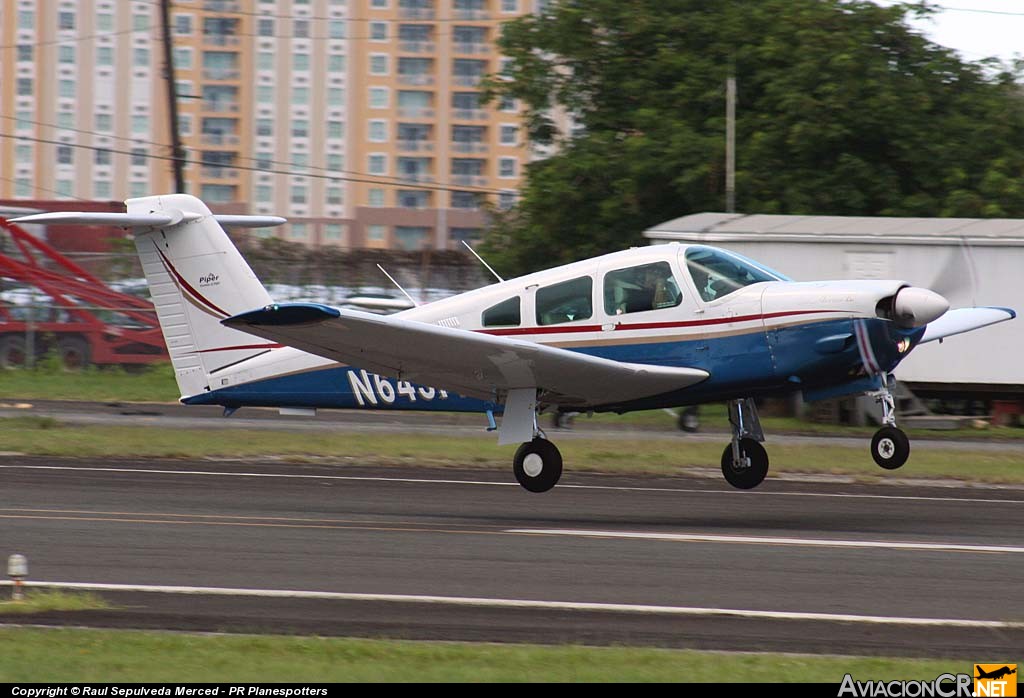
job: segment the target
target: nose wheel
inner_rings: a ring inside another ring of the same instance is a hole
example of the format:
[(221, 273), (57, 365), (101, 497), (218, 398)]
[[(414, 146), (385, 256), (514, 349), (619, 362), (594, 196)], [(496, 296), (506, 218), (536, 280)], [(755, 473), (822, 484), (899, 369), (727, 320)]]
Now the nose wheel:
[(548, 491), (556, 485), (562, 473), (562, 457), (556, 446), (548, 440), (538, 436), (531, 441), (522, 444), (516, 452), (513, 463), (514, 474), (520, 485), (529, 491), (539, 493)]
[(881, 467), (888, 470), (894, 470), (900, 468), (907, 461), (910, 451), (909, 439), (903, 431), (893, 426), (887, 426), (878, 430), (873, 437), (871, 445), (871, 454), (875, 462)]

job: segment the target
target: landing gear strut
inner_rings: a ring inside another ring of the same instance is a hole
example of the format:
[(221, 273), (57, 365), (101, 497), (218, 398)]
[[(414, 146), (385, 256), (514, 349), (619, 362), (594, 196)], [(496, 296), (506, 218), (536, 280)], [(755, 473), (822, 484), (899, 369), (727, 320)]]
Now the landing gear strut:
[(883, 427), (876, 432), (871, 443), (871, 454), (876, 463), (884, 469), (893, 470), (900, 468), (907, 461), (910, 451), (910, 442), (906, 434), (895, 425), (895, 402), (893, 396), (888, 387), (887, 376), (882, 375), (882, 387), (878, 390), (868, 394), (882, 405), (883, 415)]
[(724, 449), (721, 461), (722, 472), (726, 480), (733, 486), (740, 489), (751, 489), (758, 486), (766, 477), (769, 466), (769, 459), (763, 446), (764, 436), (753, 400), (749, 398), (740, 400), (733, 400), (728, 403), (730, 421), (733, 432), (732, 442)]

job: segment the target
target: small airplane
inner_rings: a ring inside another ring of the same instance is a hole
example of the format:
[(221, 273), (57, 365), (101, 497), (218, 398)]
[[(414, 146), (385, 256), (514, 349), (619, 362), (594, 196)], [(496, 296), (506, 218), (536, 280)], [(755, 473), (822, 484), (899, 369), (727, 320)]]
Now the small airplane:
[(1016, 669), (1012, 669), (1008, 666), (1004, 666), (990, 672), (986, 672), (979, 668), (977, 669), (978, 673), (977, 679), (990, 679), (997, 680), (1002, 678), (1005, 676), (1018, 673)]
[[(910, 440), (897, 426), (889, 374), (916, 346), (1016, 317), (1011, 308), (983, 307), (951, 310), (943, 296), (898, 280), (796, 282), (742, 255), (709, 246), (676, 244), (630, 249), (523, 276), (385, 316), (313, 303), (275, 303), (228, 237), (222, 226), (264, 227), (285, 222), (279, 217), (213, 215), (202, 201), (184, 194), (128, 199), (126, 213), (45, 213), (19, 218), (17, 222), (105, 224), (132, 229), (184, 403), (222, 405), (226, 416), (243, 406), (270, 406), (291, 414), (315, 414), (316, 408), (460, 411), (485, 414), (500, 444), (520, 444), (512, 462), (515, 478), (530, 492), (546, 492), (560, 480), (563, 464), (560, 452), (538, 426), (538, 412), (623, 412), (727, 401), (733, 437), (720, 458), (723, 475), (732, 486), (749, 490), (764, 481), (770, 465), (754, 399), (802, 392), (807, 401), (867, 392), (882, 404), (883, 424), (870, 443), (873, 459), (884, 469), (897, 469), (909, 458)], [(494, 414), (503, 414), (499, 429)]]

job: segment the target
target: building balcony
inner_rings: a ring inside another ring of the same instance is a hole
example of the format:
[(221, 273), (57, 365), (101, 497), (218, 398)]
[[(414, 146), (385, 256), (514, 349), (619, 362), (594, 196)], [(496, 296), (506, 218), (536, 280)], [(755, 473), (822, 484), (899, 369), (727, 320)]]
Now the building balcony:
[(488, 145), (481, 141), (479, 142), (453, 142), (451, 147), (454, 152), (463, 153), (482, 153), (488, 151)]
[(422, 86), (427, 85), (433, 85), (435, 80), (434, 76), (429, 74), (399, 74), (398, 79), (399, 84), (406, 85)]
[(241, 6), (237, 1), (231, 0), (205, 0), (203, 4), (203, 9), (210, 12), (227, 13), (237, 13), (241, 11)]
[(401, 181), (406, 182), (431, 183), (435, 181), (432, 175), (424, 173), (402, 173), (397, 176)]
[(455, 109), (452, 113), (454, 120), (463, 121), (473, 121), (488, 120), (488, 114), (485, 110), (477, 109)]
[(201, 143), (205, 145), (238, 145), (240, 141), (239, 137), (235, 134), (201, 133), (200, 138)]
[(202, 73), (204, 80), (220, 81), (224, 81), (228, 80), (233, 81), (239, 81), (241, 73), (238, 69), (204, 69)]
[(453, 78), (455, 85), (462, 87), (477, 87), (483, 77), (479, 75), (457, 75)]
[(473, 43), (455, 42), (453, 45), (453, 52), (459, 54), (486, 54), (490, 52), (490, 45), (479, 43)]
[(203, 111), (212, 112), (224, 112), (237, 113), (239, 110), (239, 104), (236, 102), (231, 102), (224, 100), (205, 100), (201, 103)]
[(434, 18), (435, 14), (433, 8), (400, 8), (399, 13), (399, 17), (402, 19), (425, 19), (429, 20)]
[(219, 46), (238, 46), (240, 43), (240, 38), (234, 35), (218, 34), (203, 34), (203, 41), (208, 44)]
[(426, 140), (397, 140), (397, 146), (399, 150), (409, 151), (432, 152), (434, 149), (434, 142)]
[(201, 173), (204, 178), (219, 179), (225, 179), (234, 180), (238, 179), (238, 171), (233, 166), (223, 165), (225, 166), (205, 165), (201, 169)]
[(399, 107), (398, 112), (400, 117), (418, 119), (433, 119), (435, 115), (434, 109), (421, 107)]
[(436, 45), (432, 42), (420, 41), (401, 41), (399, 44), (399, 51), (406, 53), (434, 53), (436, 50)]
[(454, 9), (453, 14), (454, 18), (460, 20), (487, 20), (489, 17), (488, 12), (484, 9)]
[(487, 185), (487, 180), (485, 177), (473, 175), (452, 175), (450, 184), (461, 186), (470, 186), (481, 187)]

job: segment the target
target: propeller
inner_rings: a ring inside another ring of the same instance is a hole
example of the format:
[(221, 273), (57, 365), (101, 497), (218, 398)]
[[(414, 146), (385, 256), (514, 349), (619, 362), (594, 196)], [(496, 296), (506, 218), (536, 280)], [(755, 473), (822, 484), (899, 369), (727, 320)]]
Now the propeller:
[(961, 244), (950, 251), (945, 261), (928, 287), (937, 293), (962, 305), (973, 307), (977, 306), (976, 300), (978, 284), (977, 272), (970, 246), (961, 238)]

